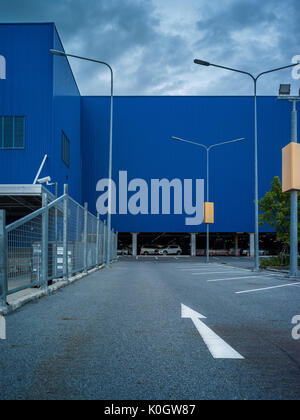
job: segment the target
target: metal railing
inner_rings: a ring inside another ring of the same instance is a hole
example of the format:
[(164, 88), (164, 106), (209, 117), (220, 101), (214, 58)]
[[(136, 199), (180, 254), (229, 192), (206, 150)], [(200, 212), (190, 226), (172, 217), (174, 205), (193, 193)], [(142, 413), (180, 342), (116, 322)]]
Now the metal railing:
[[(6, 225), (6, 214), (4, 210), (0, 210), (0, 307), (5, 306), (7, 296), (22, 290), (35, 287), (46, 288), (54, 281), (61, 279), (69, 281), (70, 277), (77, 273), (84, 272), (101, 265), (106, 262), (107, 242), (107, 235), (106, 224), (89, 212), (87, 204), (83, 207), (76, 202), (68, 195), (66, 186), (64, 195), (53, 201), (45, 191), (42, 197), (42, 208), (7, 226)], [(111, 261), (117, 257), (117, 233), (110, 231), (111, 239)]]

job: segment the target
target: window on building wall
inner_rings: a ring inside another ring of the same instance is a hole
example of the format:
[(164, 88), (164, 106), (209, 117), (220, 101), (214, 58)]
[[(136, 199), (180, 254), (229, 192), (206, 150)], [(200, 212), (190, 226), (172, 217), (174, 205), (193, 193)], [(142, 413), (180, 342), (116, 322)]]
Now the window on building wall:
[(62, 132), (62, 160), (68, 168), (69, 166), (70, 168), (70, 142), (68, 138), (64, 132)]
[(24, 149), (25, 141), (25, 117), (21, 116), (0, 116), (0, 149)]

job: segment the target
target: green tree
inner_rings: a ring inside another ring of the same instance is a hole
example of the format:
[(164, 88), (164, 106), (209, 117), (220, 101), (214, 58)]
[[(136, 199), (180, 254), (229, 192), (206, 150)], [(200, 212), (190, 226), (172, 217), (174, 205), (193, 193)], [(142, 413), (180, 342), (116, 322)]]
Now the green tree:
[(282, 242), (287, 245), (291, 244), (290, 243), (290, 193), (282, 193), (282, 186), (279, 177), (275, 177), (271, 185), (271, 189), (266, 194), (259, 202), (259, 206), (262, 213), (260, 214), (259, 219), (260, 226), (264, 226), (267, 225), (272, 228), (276, 231), (277, 241)]

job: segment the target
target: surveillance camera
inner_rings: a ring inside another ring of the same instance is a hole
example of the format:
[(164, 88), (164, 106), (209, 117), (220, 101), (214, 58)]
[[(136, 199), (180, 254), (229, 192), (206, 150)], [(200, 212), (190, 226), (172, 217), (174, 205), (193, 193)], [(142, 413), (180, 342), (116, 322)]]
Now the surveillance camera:
[(43, 184), (51, 182), (51, 177), (49, 176), (47, 177), (45, 177), (38, 180), (38, 183)]

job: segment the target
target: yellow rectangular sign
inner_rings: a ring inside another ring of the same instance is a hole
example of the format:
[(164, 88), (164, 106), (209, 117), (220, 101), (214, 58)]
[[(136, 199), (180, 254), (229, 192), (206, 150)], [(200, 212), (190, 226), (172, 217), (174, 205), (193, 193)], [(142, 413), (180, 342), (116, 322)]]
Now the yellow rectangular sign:
[(288, 145), (282, 150), (282, 191), (285, 192), (296, 190), (300, 191), (300, 144), (293, 142)]
[(212, 202), (205, 202), (204, 205), (204, 223), (207, 224), (213, 224), (215, 223), (214, 218), (214, 203)]

